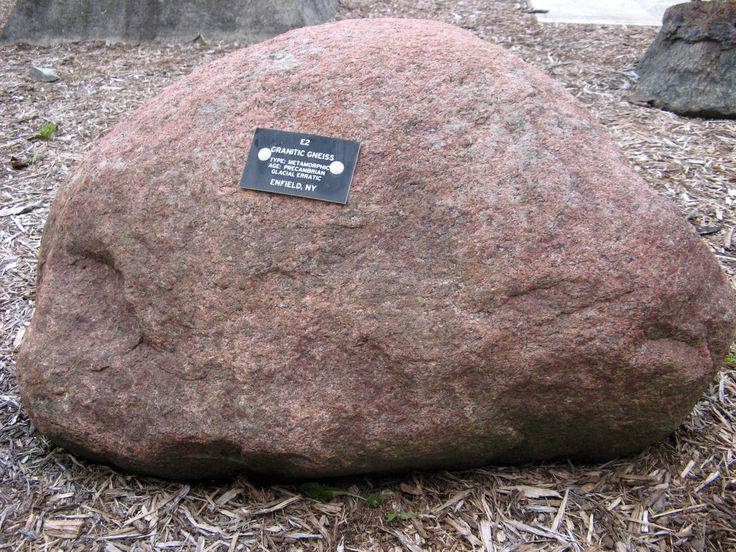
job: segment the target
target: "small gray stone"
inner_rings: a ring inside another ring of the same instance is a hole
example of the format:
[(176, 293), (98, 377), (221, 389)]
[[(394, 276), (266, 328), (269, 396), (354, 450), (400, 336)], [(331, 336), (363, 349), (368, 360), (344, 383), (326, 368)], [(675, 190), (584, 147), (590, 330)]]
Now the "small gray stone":
[(40, 82), (54, 82), (59, 80), (60, 78), (53, 68), (47, 67), (39, 67), (31, 66), (29, 73), (30, 77), (34, 80)]

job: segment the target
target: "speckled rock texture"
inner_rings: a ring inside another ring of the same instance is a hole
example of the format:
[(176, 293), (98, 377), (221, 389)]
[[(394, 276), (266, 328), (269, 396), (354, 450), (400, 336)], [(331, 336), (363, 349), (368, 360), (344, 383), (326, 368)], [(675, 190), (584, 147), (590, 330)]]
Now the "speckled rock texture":
[[(720, 365), (734, 333), (734, 296), (714, 257), (676, 209), (644, 184), (591, 116), (563, 88), (510, 53), (457, 28), (436, 22), (388, 19), (348, 21), (294, 31), (204, 66), (169, 88), (115, 128), (90, 153), (55, 200), (41, 247), (36, 314), (19, 351), (18, 372), (25, 407), (40, 430), (72, 452), (138, 472), (176, 478), (226, 477), (238, 472), (302, 478), (566, 458), (592, 460), (631, 454), (671, 433), (688, 413)], [(363, 142), (347, 206), (239, 189), (238, 185), (255, 127), (308, 132)]]
[(639, 93), (647, 96), (653, 105), (682, 115), (721, 118), (736, 118), (736, 0), (714, 0), (707, 2), (689, 2), (669, 7), (665, 13), (661, 30), (639, 64)]
[(242, 40), (254, 42), (267, 39), (294, 28), (322, 23), (334, 18), (339, 6), (339, 0), (27, 0), (16, 0), (7, 24), (0, 34), (0, 42), (43, 44), (90, 40), (102, 40), (116, 42), (135, 42), (158, 40), (171, 42), (190, 41), (201, 34), (208, 40)]

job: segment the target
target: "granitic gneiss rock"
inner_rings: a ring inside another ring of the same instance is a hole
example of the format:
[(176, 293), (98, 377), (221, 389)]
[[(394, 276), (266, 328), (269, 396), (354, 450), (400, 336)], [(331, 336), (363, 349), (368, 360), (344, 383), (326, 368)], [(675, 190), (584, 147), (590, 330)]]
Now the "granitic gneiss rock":
[(0, 42), (13, 42), (43, 44), (89, 40), (136, 42), (151, 40), (173, 41), (192, 40), (200, 34), (207, 39), (259, 41), (291, 29), (325, 22), (333, 18), (339, 7), (338, 0), (89, 0), (16, 0), (8, 21), (0, 36)]
[[(643, 183), (592, 117), (563, 88), (510, 53), (457, 28), (433, 21), (387, 20), (348, 21), (294, 31), (206, 65), (164, 91), (115, 128), (91, 152), (56, 198), (44, 235), (40, 255), (37, 309), (17, 361), (24, 405), (40, 431), (73, 452), (142, 473), (181, 478), (223, 477), (240, 471), (294, 477), (309, 477), (561, 458), (598, 459), (629, 454), (671, 433), (688, 413), (720, 365), (734, 332), (734, 296), (716, 260), (674, 207)], [(254, 129), (258, 127), (304, 132), (361, 141), (362, 148), (347, 206), (238, 188)]]
[(736, 118), (736, 0), (714, 0), (707, 2), (689, 2), (672, 6), (665, 12), (662, 28), (639, 64), (639, 94), (647, 95), (651, 104), (682, 115), (721, 118)]

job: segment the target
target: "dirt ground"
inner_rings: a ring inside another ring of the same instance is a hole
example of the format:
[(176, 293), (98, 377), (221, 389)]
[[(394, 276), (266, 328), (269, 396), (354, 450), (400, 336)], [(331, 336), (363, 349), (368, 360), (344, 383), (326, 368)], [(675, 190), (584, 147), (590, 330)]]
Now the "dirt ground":
[[(614, 550), (618, 552), (643, 550), (736, 551), (736, 363), (732, 355), (684, 425), (669, 439), (633, 457), (595, 465), (549, 464), (486, 468), (460, 472), (415, 473), (395, 478), (356, 478), (329, 482), (332, 488), (270, 484), (242, 478), (223, 484), (193, 485), (132, 476), (77, 459), (38, 435), (23, 411), (15, 380), (14, 354), (33, 313), (36, 257), (41, 231), (56, 190), (98, 138), (145, 100), (193, 68), (244, 45), (193, 42), (179, 45), (147, 44), (137, 45), (71, 44), (52, 47), (0, 46), (0, 213), (0, 317), (0, 549), (17, 550), (489, 550)], [(600, 119), (644, 179), (677, 207), (701, 233), (729, 276), (736, 284), (736, 121), (688, 119), (626, 101), (636, 80), (634, 65), (654, 37), (657, 29), (572, 25), (539, 25), (524, 3), (507, 0), (343, 0), (339, 18), (392, 16), (439, 19), (466, 28), (484, 39), (505, 46), (560, 81)], [(52, 84), (36, 83), (27, 76), (30, 65), (53, 65), (62, 79)], [(0, 25), (6, 20), (13, 0), (0, 0)], [(48, 141), (37, 136), (46, 123), (58, 128)]]

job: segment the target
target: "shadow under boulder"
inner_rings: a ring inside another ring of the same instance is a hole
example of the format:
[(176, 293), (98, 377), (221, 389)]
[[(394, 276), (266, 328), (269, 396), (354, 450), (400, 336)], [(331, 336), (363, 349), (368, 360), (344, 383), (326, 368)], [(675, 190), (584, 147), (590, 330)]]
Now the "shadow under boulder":
[(334, 17), (340, 4), (337, 0), (229, 0), (18, 0), (0, 37), (0, 42), (17, 42), (37, 44), (49, 44), (89, 40), (102, 40), (116, 42), (137, 42), (155, 40), (175, 42), (194, 39), (199, 35), (216, 40), (237, 40), (251, 42), (261, 41), (292, 29), (326, 22)]
[(639, 64), (639, 92), (653, 105), (682, 115), (718, 118), (736, 118), (736, 1), (715, 1), (706, 2), (689, 2), (670, 7), (665, 13), (661, 30)]

